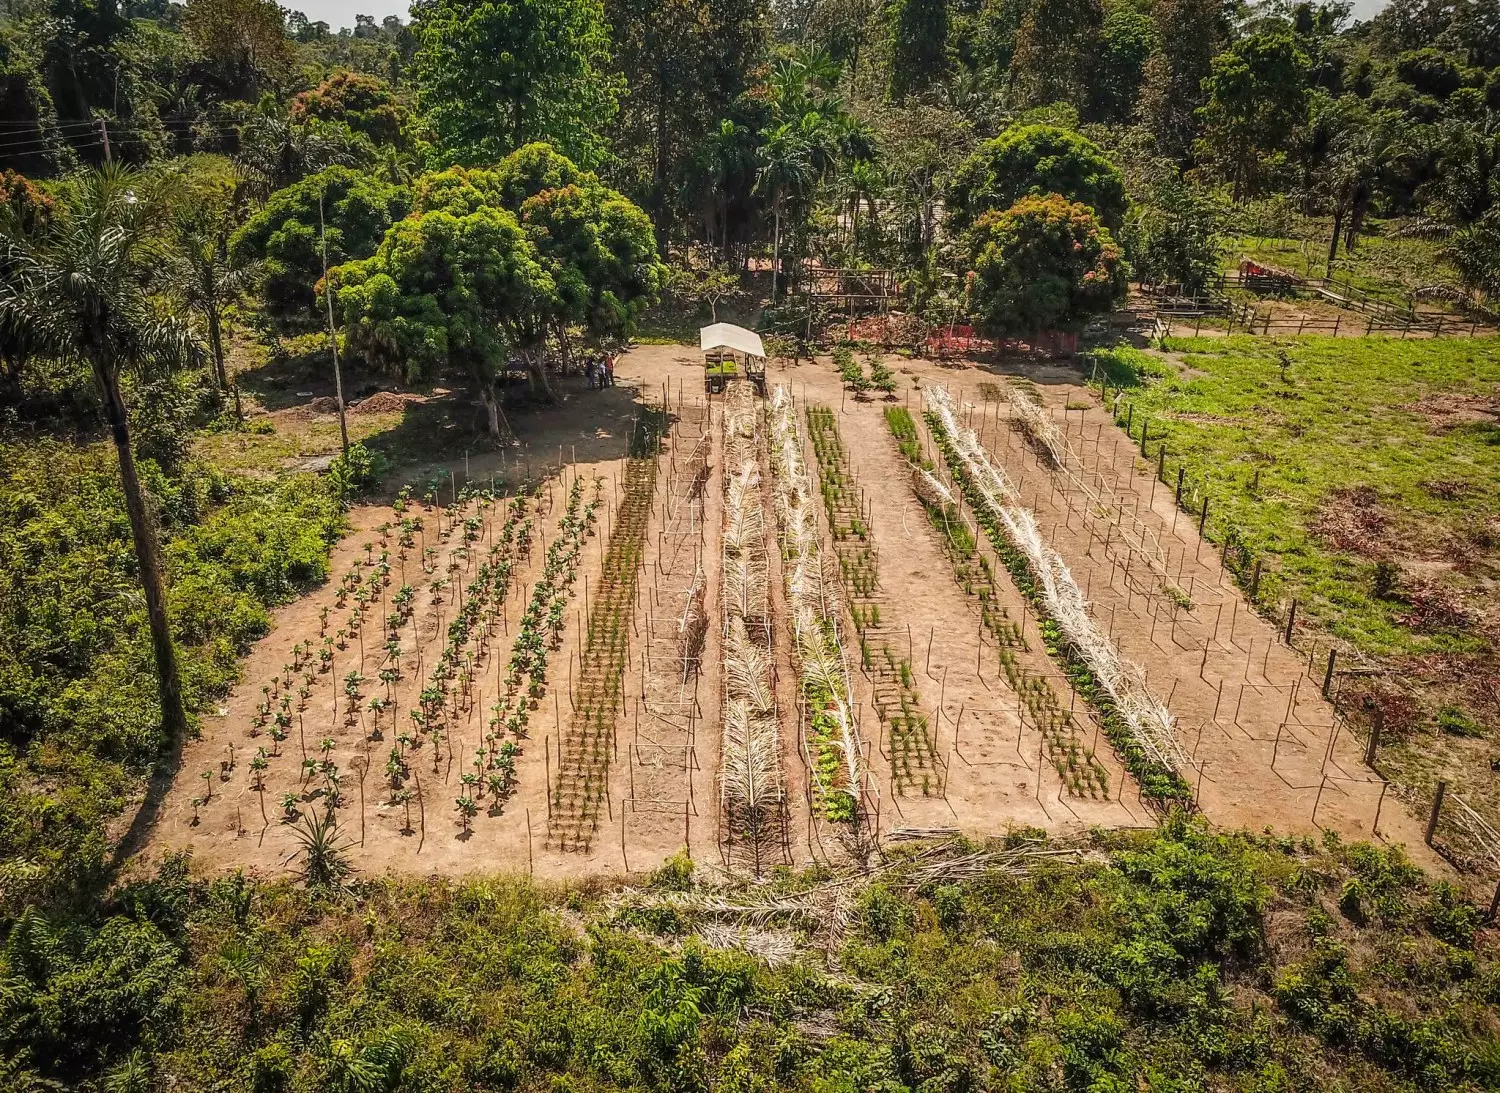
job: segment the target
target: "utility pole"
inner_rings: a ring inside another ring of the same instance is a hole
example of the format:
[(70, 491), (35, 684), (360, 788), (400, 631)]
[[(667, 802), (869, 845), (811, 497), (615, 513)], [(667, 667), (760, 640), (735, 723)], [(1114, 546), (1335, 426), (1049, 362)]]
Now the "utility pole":
[(319, 201), (320, 236), (323, 277), (336, 389), (336, 397), (341, 435), (342, 453), (347, 467), (349, 443), (335, 325), (332, 303), (332, 293), (328, 278), (327, 248), (322, 196)]
[(106, 164), (112, 164), (112, 153), (106, 120), (102, 116), (99, 120), (99, 130), (103, 145), (103, 150)]

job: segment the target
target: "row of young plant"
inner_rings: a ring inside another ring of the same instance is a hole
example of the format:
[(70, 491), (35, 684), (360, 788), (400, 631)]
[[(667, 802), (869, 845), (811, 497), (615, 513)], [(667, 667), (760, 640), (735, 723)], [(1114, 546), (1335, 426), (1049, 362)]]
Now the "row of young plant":
[(1173, 718), (1164, 703), (1150, 692), (1140, 667), (1123, 659), (1111, 640), (1088, 616), (1086, 601), (1061, 556), (1044, 543), (1033, 513), (1023, 505), (1018, 490), (993, 462), (973, 432), (960, 424), (950, 394), (943, 388), (925, 389), (926, 420), (951, 474), (993, 546), (1023, 593), (1035, 605), (1049, 653), (1062, 664), (1077, 692), (1096, 706), (1106, 733), (1128, 769), (1140, 782), (1143, 794), (1154, 801), (1191, 801), (1191, 790), (1182, 774), (1191, 764), (1175, 735)]
[(734, 384), (727, 394), (723, 416), (724, 516), (722, 545), (723, 711), (720, 794), (727, 821), (742, 832), (757, 854), (768, 816), (782, 804), (783, 784), (780, 757), (780, 724), (774, 696), (769, 572), (760, 460), (764, 437), (754, 397), (747, 384)]
[[(583, 479), (575, 478), (571, 485), (556, 539), (548, 546), (543, 565), (517, 629), (503, 681), (504, 691), (491, 708), (481, 759), (488, 769), (498, 769), (506, 757), (513, 759), (527, 735), (530, 717), (547, 693), (547, 653), (560, 647), (569, 603), (586, 539), (591, 536), (597, 523), (597, 511), (602, 502), (603, 478), (594, 478), (592, 496), (585, 504)], [(461, 797), (457, 803), (461, 815), (473, 816)]]
[(587, 850), (595, 833), (607, 785), (607, 769), (628, 659), (630, 632), (648, 525), (654, 501), (659, 461), (654, 453), (630, 458), (623, 472), (623, 492), (603, 560), (599, 584), (594, 594), (579, 663), (580, 672), (571, 700), (573, 714), (566, 740), (560, 746), (557, 778), (553, 788), (552, 833), (565, 848)]
[(862, 667), (871, 674), (875, 692), (874, 710), (887, 731), (893, 773), (901, 789), (920, 789), (924, 796), (941, 789), (941, 774), (931, 729), (908, 657), (900, 657), (880, 635), (878, 556), (863, 509), (862, 498), (832, 410), (808, 406), (806, 412), (810, 440), (818, 464), (821, 489), (839, 563), (839, 571), (859, 640)]
[(857, 398), (867, 398), (870, 391), (875, 390), (887, 396), (893, 395), (896, 388), (895, 375), (886, 363), (883, 356), (875, 356), (869, 360), (870, 371), (868, 377), (849, 345), (835, 346), (832, 352), (832, 360), (843, 382), (855, 393)]
[(829, 821), (850, 822), (856, 819), (862, 760), (851, 695), (852, 689), (840, 628), (837, 596), (824, 577), (821, 538), (813, 507), (811, 482), (802, 453), (801, 438), (791, 394), (784, 385), (776, 387), (768, 408), (771, 462), (774, 472), (784, 574), (802, 701), (802, 718), (812, 766), (812, 783), (818, 807)]
[[(286, 792), (280, 801), (284, 823), (299, 818), (303, 802), (321, 798), (327, 822), (342, 802), (340, 769), (331, 757), (336, 743), (325, 735), (317, 745), (320, 758), (310, 756), (306, 739), (305, 712), (317, 682), (324, 674), (334, 678), (333, 657), (355, 639), (361, 644), (358, 665), (342, 676), (342, 687), (334, 689), (332, 717), (337, 721), (340, 689), (345, 699), (344, 725), (355, 726), (369, 713), (367, 739), (383, 739), (382, 715), (390, 710), (393, 729), (396, 724), (396, 683), (402, 678), (400, 630), (410, 620), (415, 631), (415, 588), (404, 581), (407, 556), (422, 535), (424, 573), (434, 573), (436, 547), (427, 547), (422, 516), (406, 517), (411, 501), (406, 489), (393, 505), (400, 523), (385, 522), (377, 528), (381, 555), (375, 559), (373, 541), (364, 543), (365, 558), (356, 558), (340, 579), (333, 606), (320, 611), (320, 646), (309, 640), (293, 646), (293, 659), (264, 690), (251, 730), (253, 738), (270, 722), (271, 747), (259, 746), (251, 762), (252, 786), (260, 799), (263, 816), (266, 773), (272, 760), (278, 758), (290, 727), (292, 673), (301, 672), (296, 711), (302, 757), (301, 793)], [(437, 510), (438, 544), (447, 542), (463, 521), (465, 542), (456, 553), (464, 554), (486, 524), (484, 511), (495, 502), (492, 492), (467, 492), (451, 505)], [(392, 584), (391, 534), (397, 535), (395, 564), (400, 567), (404, 582), (389, 598), (390, 613), (383, 618), (384, 656), (377, 673), (385, 692), (364, 702), (365, 630), (385, 605), (385, 591)], [(400, 769), (405, 771), (405, 752), (420, 742), (420, 725), (411, 734), (401, 733), (394, 752), (401, 756)], [(329, 617), (333, 610), (342, 610), (351, 598), (355, 602), (345, 624), (329, 635)], [(492, 594), (492, 575), (486, 570), (477, 600)], [(432, 589), (446, 588), (451, 578), (435, 578)], [(477, 514), (466, 511), (477, 500)], [(492, 555), (509, 548), (497, 546)], [(393, 796), (402, 791), (393, 783)], [(272, 701), (280, 705), (272, 714)]]
[(1027, 675), (1018, 655), (1027, 649), (1021, 625), (1011, 620), (1000, 600), (1000, 591), (989, 558), (981, 551), (950, 490), (933, 473), (931, 462), (924, 455), (914, 419), (906, 408), (894, 407), (885, 410), (887, 425), (911, 471), (914, 489), (951, 562), (956, 581), (978, 604), (982, 628), (991, 635), (1007, 683), (1020, 698), (1033, 724), (1042, 732), (1046, 756), (1073, 796), (1108, 797), (1108, 772), (1081, 740), (1077, 725), (1045, 677)]

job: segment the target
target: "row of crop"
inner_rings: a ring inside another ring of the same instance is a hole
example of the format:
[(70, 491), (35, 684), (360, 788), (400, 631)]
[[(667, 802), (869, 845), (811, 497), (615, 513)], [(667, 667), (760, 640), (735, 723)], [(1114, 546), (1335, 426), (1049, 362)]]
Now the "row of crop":
[(623, 474), (623, 493), (601, 567), (601, 578), (593, 599), (579, 662), (580, 674), (569, 701), (573, 712), (566, 741), (560, 746), (558, 772), (552, 791), (552, 831), (563, 847), (586, 850), (598, 825), (598, 815), (607, 787), (607, 768), (628, 658), (630, 631), (648, 526), (654, 501), (659, 462), (654, 446), (650, 453), (629, 459)]
[(896, 387), (895, 376), (881, 355), (870, 359), (870, 372), (868, 378), (850, 346), (841, 346), (833, 348), (832, 359), (845, 385), (855, 392), (857, 399), (867, 397), (870, 390), (876, 390), (889, 397), (894, 394)]
[(839, 561), (839, 570), (860, 644), (861, 663), (875, 685), (874, 712), (887, 731), (893, 775), (902, 788), (920, 788), (924, 795), (939, 789), (941, 776), (929, 717), (924, 712), (909, 657), (901, 657), (882, 639), (880, 605), (874, 600), (879, 586), (877, 550), (862, 508), (862, 498), (832, 410), (808, 406), (806, 414), (810, 439), (817, 462), (823, 497)]
[(993, 546), (1023, 593), (1036, 605), (1049, 652), (1062, 663), (1077, 692), (1096, 705), (1106, 733), (1147, 797), (1160, 801), (1188, 801), (1192, 795), (1182, 773), (1191, 765), (1176, 736), (1173, 719), (1165, 704), (1148, 690), (1142, 669), (1121, 657), (1110, 638), (1089, 617), (1086, 601), (1061, 556), (1045, 544), (1032, 512), (1023, 505), (1018, 490), (993, 462), (972, 431), (959, 423), (951, 397), (942, 387), (925, 390), (926, 418), (950, 471)]
[[(335, 742), (326, 736), (317, 743), (318, 759), (309, 754), (303, 716), (320, 676), (339, 678), (333, 667), (334, 655), (357, 639), (360, 648), (358, 665), (347, 672), (332, 695), (334, 719), (338, 719), (340, 691), (344, 697), (344, 724), (355, 725), (368, 713), (365, 729), (369, 739), (384, 738), (383, 716), (389, 711), (392, 728), (397, 727), (395, 684), (402, 678), (400, 630), (409, 620), (415, 629), (416, 588), (405, 582), (406, 558), (422, 535), (423, 571), (431, 575), (436, 547), (428, 547), (422, 516), (408, 517), (409, 491), (404, 491), (394, 506), (400, 524), (389, 521), (378, 526), (380, 554), (376, 560), (374, 542), (364, 543), (365, 558), (356, 558), (340, 579), (333, 605), (320, 611), (320, 646), (310, 640), (293, 645), (293, 659), (265, 688), (250, 731), (253, 738), (270, 722), (271, 747), (259, 746), (251, 762), (252, 785), (263, 801), (266, 775), (272, 760), (279, 757), (291, 723), (292, 674), (301, 671), (296, 710), (302, 754), (301, 793), (285, 793), (281, 802), (284, 820), (297, 819), (302, 801), (319, 797), (330, 815), (342, 802), (339, 784), (343, 775), (332, 758)], [(525, 504), (512, 509), (512, 518), (466, 596), (461, 588), (472, 546), (489, 527), (484, 512), (497, 501), (491, 491), (466, 491), (451, 504), (436, 510), (437, 544), (446, 543), (461, 525), (464, 529), (463, 541), (450, 557), (450, 572), (462, 571), (457, 579), (464, 638), (500, 583), (509, 581), (509, 561), (502, 570), (496, 567), (499, 555), (510, 556), (517, 536), (524, 554), (530, 523), (515, 527)], [(384, 643), (376, 676), (384, 691), (364, 701), (365, 629), (378, 617), (386, 602), (393, 564), (400, 567), (403, 583), (389, 598), (390, 613), (381, 620)], [(426, 690), (426, 708), (413, 712), (413, 732), (399, 734), (387, 769), (406, 773), (408, 752), (419, 745), (429, 712), (436, 704)], [(347, 621), (329, 634), (331, 611), (343, 609), (353, 599)], [(442, 603), (442, 593), (453, 581), (443, 576), (432, 581), (434, 603)], [(390, 551), (392, 534), (397, 535), (395, 560)], [(465, 664), (458, 673), (461, 680), (471, 667)], [(272, 719), (272, 700), (281, 702)], [(393, 783), (393, 798), (404, 793)], [(431, 738), (436, 756), (439, 736)]]
[(825, 819), (846, 822), (855, 820), (863, 765), (852, 703), (849, 672), (839, 626), (837, 598), (824, 579), (820, 532), (813, 507), (811, 481), (802, 455), (801, 438), (792, 398), (786, 386), (776, 387), (768, 411), (785, 584), (802, 699), (802, 719), (811, 761), (813, 790)]
[(1076, 723), (1045, 677), (1028, 675), (1018, 655), (1026, 646), (1021, 626), (1010, 619), (1001, 601), (995, 574), (987, 556), (981, 552), (951, 492), (934, 474), (930, 463), (923, 454), (914, 419), (905, 408), (887, 408), (886, 421), (912, 473), (914, 489), (950, 560), (958, 584), (978, 602), (982, 628), (992, 636), (1006, 681), (1021, 700), (1034, 725), (1042, 732), (1047, 757), (1074, 796), (1108, 796), (1108, 771), (1083, 744)]
[(757, 848), (764, 816), (781, 802), (780, 729), (773, 688), (769, 594), (769, 560), (765, 539), (765, 520), (760, 463), (763, 436), (757, 408), (748, 386), (736, 383), (727, 395), (723, 417), (724, 511), (722, 554), (723, 721), (720, 789), (721, 802), (731, 822), (744, 821), (747, 836)]

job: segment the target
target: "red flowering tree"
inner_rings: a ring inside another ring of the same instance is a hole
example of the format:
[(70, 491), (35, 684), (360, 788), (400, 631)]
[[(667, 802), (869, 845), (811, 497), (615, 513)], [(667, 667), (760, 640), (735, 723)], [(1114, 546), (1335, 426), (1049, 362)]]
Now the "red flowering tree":
[(1118, 244), (1086, 205), (1052, 194), (1044, 197), (1026, 196), (1004, 211), (981, 215), (968, 237), (972, 271), (967, 278), (971, 310), (982, 329), (994, 336), (1020, 336), (1080, 329), (1091, 317), (1108, 312), (1126, 295), (1126, 271)]

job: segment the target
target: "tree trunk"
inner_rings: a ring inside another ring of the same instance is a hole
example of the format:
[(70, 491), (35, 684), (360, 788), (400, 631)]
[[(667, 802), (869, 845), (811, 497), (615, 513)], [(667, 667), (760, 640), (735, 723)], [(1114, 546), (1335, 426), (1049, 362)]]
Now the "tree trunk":
[(539, 394), (545, 402), (557, 402), (557, 396), (547, 373), (545, 358), (545, 339), (538, 339), (534, 345), (521, 353), (527, 365), (533, 393)]
[(1369, 204), (1369, 192), (1367, 187), (1361, 186), (1357, 192), (1353, 202), (1345, 232), (1344, 247), (1346, 254), (1352, 254), (1356, 248), (1358, 239)]
[(492, 377), (476, 375), (481, 399), (487, 413), (487, 428), (490, 436), (503, 444), (510, 444), (514, 442), (514, 434), (502, 409), (499, 398), (494, 388), (494, 381)]
[(1331, 278), (1336, 257), (1346, 209), (1346, 198), (1345, 193), (1341, 191), (1335, 207), (1332, 228), (1327, 258), (1325, 277)]
[(780, 202), (779, 197), (774, 204), (774, 229), (771, 303), (776, 303), (779, 271), (780, 218), (781, 220)]
[(236, 421), (243, 423), (243, 414), (238, 389), (229, 382), (222, 339), (222, 329), (220, 316), (216, 306), (208, 310), (208, 327), (216, 381), (222, 394), (233, 393)]
[(121, 482), (143, 589), (157, 670), (163, 727), (169, 739), (179, 742), (185, 738), (188, 725), (174, 645), (170, 627), (159, 544), (154, 523), (138, 477), (129, 435), (127, 417), (115, 370), (104, 362), (93, 361), (93, 371), (101, 392), (106, 418), (119, 460)]

